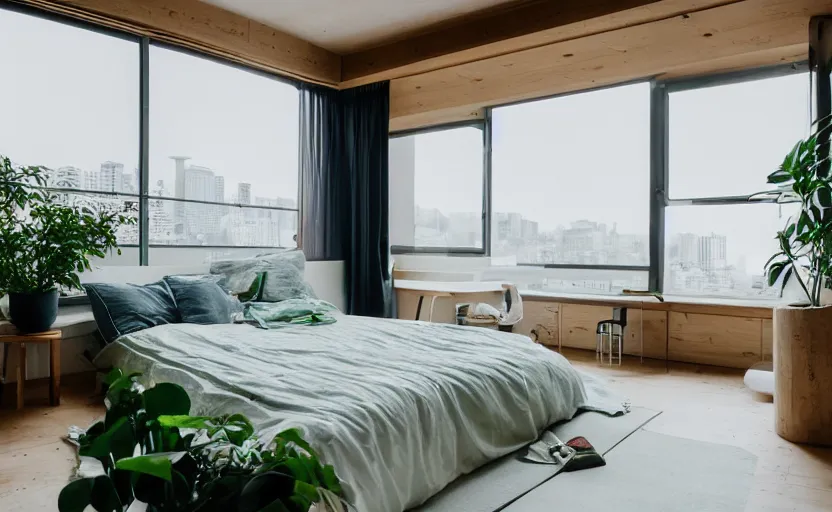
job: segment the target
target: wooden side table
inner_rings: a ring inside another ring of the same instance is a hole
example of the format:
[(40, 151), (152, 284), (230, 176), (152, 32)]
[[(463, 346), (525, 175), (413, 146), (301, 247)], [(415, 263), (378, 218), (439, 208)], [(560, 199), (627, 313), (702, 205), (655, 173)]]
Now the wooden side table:
[[(60, 405), (60, 350), (62, 334), (60, 330), (52, 330), (44, 333), (0, 335), (0, 343), (4, 344), (4, 354), (2, 368), (2, 383), (5, 388), (9, 347), (17, 346), (18, 356), (18, 363), (16, 371), (17, 386), (16, 393), (16, 406), (19, 411), (24, 405), (24, 390), (26, 374), (26, 343), (48, 343), (50, 348), (50, 405), (55, 406)], [(2, 398), (2, 391), (0, 391), (0, 401)]]

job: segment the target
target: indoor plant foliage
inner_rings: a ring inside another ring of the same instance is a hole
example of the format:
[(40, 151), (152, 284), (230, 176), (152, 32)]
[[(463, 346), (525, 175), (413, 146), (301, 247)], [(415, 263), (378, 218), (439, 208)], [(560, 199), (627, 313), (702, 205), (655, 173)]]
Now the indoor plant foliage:
[(832, 306), (825, 306), (821, 301), (822, 291), (832, 283), (832, 186), (829, 175), (830, 164), (829, 153), (830, 117), (817, 122), (810, 137), (797, 143), (778, 170), (768, 176), (768, 182), (779, 185), (778, 202), (799, 202), (800, 210), (776, 236), (780, 249), (767, 263), (768, 281), (771, 286), (782, 277), (784, 287), (790, 278), (797, 279), (808, 300), (807, 304), (780, 306), (774, 309), (772, 322), (774, 380), (775, 426), (777, 434), (789, 441), (832, 446), (832, 344), (828, 338), (832, 327)]
[(344, 511), (340, 483), (332, 466), (321, 464), (316, 454), (295, 428), (283, 431), (270, 440), (262, 441), (256, 436), (251, 422), (243, 415), (235, 414), (219, 417), (189, 416), (190, 400), (183, 387), (170, 383), (161, 383), (145, 390), (135, 381), (138, 374), (126, 374), (114, 369), (106, 378), (109, 385), (105, 401), (107, 408), (105, 419), (95, 424), (79, 439), (81, 456), (95, 457), (101, 464), (99, 474), (70, 482), (60, 493), (58, 505), (59, 512), (81, 512), (89, 506), (99, 512), (145, 510), (149, 511), (252, 512), (258, 511), (307, 512), (314, 503), (319, 510)]
[(821, 291), (830, 285), (832, 277), (832, 184), (829, 177), (829, 131), (831, 127), (828, 123), (819, 123), (807, 139), (799, 141), (787, 155), (779, 168), (767, 178), (768, 183), (777, 185), (782, 189), (790, 186), (790, 190), (781, 192), (780, 197), (786, 196), (800, 202), (800, 210), (776, 236), (779, 243), (779, 251), (771, 257), (766, 265), (769, 285), (773, 286), (781, 276), (783, 286), (793, 277), (798, 280), (809, 301), (809, 306), (821, 306)]
[(23, 330), (46, 330), (55, 319), (47, 317), (56, 312), (58, 287), (81, 288), (78, 272), (91, 269), (89, 257), (105, 257), (108, 251), (117, 248), (116, 229), (123, 224), (132, 224), (136, 220), (119, 212), (93, 211), (89, 208), (62, 204), (58, 196), (46, 189), (48, 169), (36, 166), (14, 166), (7, 157), (0, 156), (0, 268), (0, 296), (9, 293), (12, 321)]

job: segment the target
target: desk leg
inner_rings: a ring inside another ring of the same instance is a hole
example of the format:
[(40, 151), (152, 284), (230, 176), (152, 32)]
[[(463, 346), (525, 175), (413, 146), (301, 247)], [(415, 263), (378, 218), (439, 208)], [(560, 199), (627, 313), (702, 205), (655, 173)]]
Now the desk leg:
[(24, 387), (26, 375), (26, 348), (25, 343), (18, 343), (18, 363), (16, 376), (17, 380), (17, 395), (16, 406), (18, 410), (23, 409), (24, 403)]
[(417, 307), (417, 311), (415, 316), (415, 320), (419, 321), (420, 317), (420, 314), (423, 302), (424, 296), (420, 294)]
[(60, 382), (61, 372), (60, 355), (61, 339), (55, 339), (50, 341), (50, 405), (55, 406), (60, 405)]
[(430, 305), (429, 316), (429, 322), (432, 322), (432, 318), (434, 311), (434, 307), (437, 296), (433, 296), (431, 299)]

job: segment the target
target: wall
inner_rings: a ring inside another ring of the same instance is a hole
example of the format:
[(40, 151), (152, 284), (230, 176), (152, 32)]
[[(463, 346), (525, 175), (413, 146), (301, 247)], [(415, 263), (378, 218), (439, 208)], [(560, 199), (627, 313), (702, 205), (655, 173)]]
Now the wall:
[(389, 144), (389, 194), (390, 216), (390, 244), (394, 246), (415, 246), (415, 199), (414, 195), (415, 187), (415, 137), (399, 137), (390, 139)]

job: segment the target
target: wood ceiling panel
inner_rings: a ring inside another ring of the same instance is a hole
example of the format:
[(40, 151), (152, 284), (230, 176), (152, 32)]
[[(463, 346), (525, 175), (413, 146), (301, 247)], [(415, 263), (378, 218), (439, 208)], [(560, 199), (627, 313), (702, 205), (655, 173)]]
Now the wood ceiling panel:
[(669, 18), (716, 6), (735, 3), (741, 0), (538, 0), (492, 11), (397, 42), (365, 51), (344, 56), (342, 66), (342, 87), (350, 87), (366, 83), (408, 76), (485, 59), (540, 46)]
[(745, 58), (758, 63), (765, 56), (778, 59), (784, 57), (779, 49), (788, 48), (793, 53), (800, 47), (808, 49), (808, 22), (812, 15), (832, 13), (832, 0), (747, 0), (690, 14), (553, 44), (391, 81), (391, 118), (418, 116), (446, 109), (473, 109), (520, 100), (585, 89), (653, 76), (687, 67), (701, 71), (710, 63), (721, 63), (725, 66), (742, 66)]

